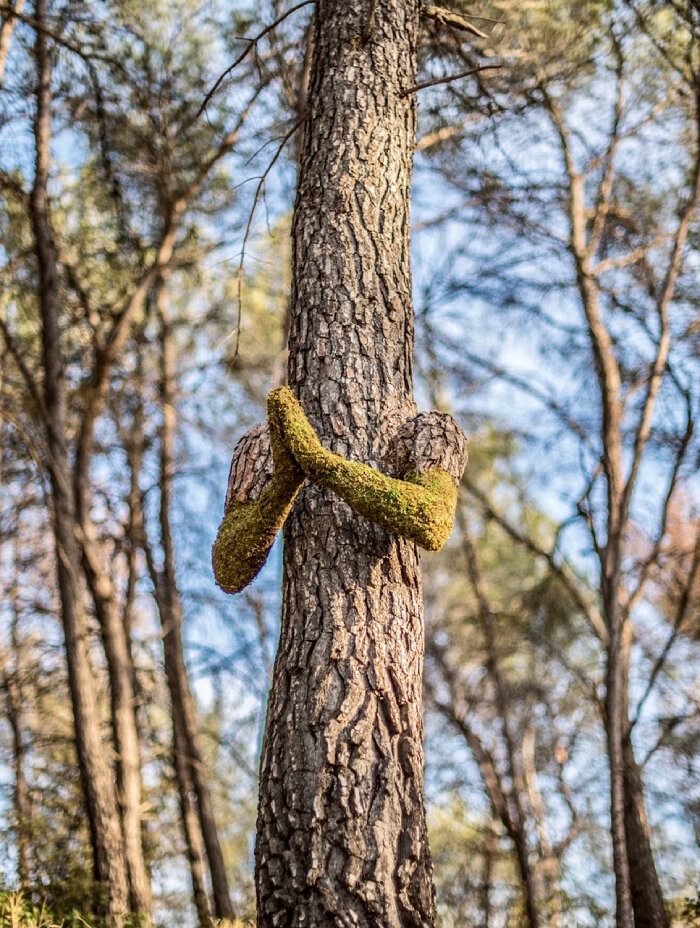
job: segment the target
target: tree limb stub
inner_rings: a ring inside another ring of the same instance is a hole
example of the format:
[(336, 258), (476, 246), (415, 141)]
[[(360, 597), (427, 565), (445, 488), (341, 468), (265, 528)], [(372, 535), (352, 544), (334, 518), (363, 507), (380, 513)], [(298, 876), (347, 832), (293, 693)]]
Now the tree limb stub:
[(456, 12), (439, 6), (431, 5), (426, 7), (422, 11), (422, 15), (435, 21), (442, 25), (446, 25), (459, 30), (467, 32), (480, 38), (488, 38), (488, 35), (476, 27), (468, 20)]

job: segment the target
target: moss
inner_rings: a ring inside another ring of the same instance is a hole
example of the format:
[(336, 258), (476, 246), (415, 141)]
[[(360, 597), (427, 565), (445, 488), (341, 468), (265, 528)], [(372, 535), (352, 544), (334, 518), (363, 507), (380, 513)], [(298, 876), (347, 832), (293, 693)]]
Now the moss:
[(271, 392), (268, 397), (267, 410), (274, 464), (273, 477), (258, 499), (245, 502), (232, 501), (227, 510), (212, 551), (212, 563), (217, 584), (226, 592), (237, 593), (253, 580), (265, 562), (277, 533), (282, 526), (306, 477), (315, 483), (333, 490), (357, 512), (391, 532), (414, 542), (426, 550), (437, 551), (443, 546), (452, 531), (457, 499), (457, 490), (453, 477), (439, 467), (424, 474), (412, 473), (401, 479), (392, 478), (361, 462), (351, 461), (324, 449), (302, 408), (289, 388), (283, 387)]
[(457, 491), (453, 478), (439, 467), (426, 474), (409, 474), (402, 480), (390, 477), (363, 463), (348, 460), (323, 448), (319, 439), (300, 405), (289, 388), (283, 387), (271, 392), (268, 398), (268, 415), (299, 466), (313, 482), (333, 490), (359, 513), (390, 531), (414, 542), (428, 550), (440, 550), (451, 533), (457, 500)]
[(227, 509), (212, 550), (212, 563), (216, 582), (225, 592), (234, 593), (241, 591), (252, 581), (264, 565), (277, 533), (282, 526), (306, 478), (282, 442), (278, 429), (270, 423), (270, 435), (274, 464), (274, 474), (269, 484), (257, 500), (245, 502), (232, 501)]

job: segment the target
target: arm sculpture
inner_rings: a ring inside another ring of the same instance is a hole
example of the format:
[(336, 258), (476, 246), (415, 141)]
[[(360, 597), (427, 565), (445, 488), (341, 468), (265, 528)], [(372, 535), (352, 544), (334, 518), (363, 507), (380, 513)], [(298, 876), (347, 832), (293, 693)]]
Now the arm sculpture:
[(225, 506), (225, 514), (212, 550), (212, 563), (216, 582), (225, 592), (236, 593), (245, 588), (255, 577), (265, 563), (277, 533), (282, 526), (305, 480), (305, 476), (289, 453), (276, 430), (258, 425), (243, 437), (234, 451)]
[(350, 461), (324, 448), (300, 405), (288, 387), (273, 390), (268, 396), (267, 411), (273, 470), (267, 486), (253, 500), (250, 488), (255, 481), (246, 478), (246, 465), (250, 470), (250, 458), (243, 446), (246, 436), (237, 446), (229, 480), (226, 512), (213, 551), (214, 572), (218, 584), (228, 592), (238, 592), (250, 582), (261, 568), (305, 478), (336, 493), (357, 512), (388, 530), (432, 551), (441, 549), (452, 529), (457, 501), (457, 488), (466, 460), (466, 438), (452, 417), (435, 413), (417, 415), (401, 427), (389, 446), (388, 463), (401, 477), (388, 476), (363, 462)]

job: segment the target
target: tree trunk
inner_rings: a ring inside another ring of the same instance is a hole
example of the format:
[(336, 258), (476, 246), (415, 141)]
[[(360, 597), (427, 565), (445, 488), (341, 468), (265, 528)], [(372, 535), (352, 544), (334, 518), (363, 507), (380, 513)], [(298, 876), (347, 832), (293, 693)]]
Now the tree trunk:
[(624, 810), (625, 802), (625, 789), (622, 750), (622, 741), (627, 722), (624, 711), (627, 680), (624, 663), (622, 638), (623, 632), (617, 606), (608, 609), (608, 627), (610, 636), (607, 656), (605, 712), (607, 745), (610, 771), (611, 821), (611, 834), (615, 875), (616, 903), (616, 928), (633, 928), (633, 912)]
[[(142, 802), (142, 788), (140, 747), (135, 714), (134, 672), (128, 640), (111, 578), (103, 569), (95, 530), (86, 510), (78, 515), (82, 531), (83, 564), (101, 631), (109, 676), (112, 725), (116, 754), (117, 785), (129, 878), (131, 910), (148, 924), (151, 916), (152, 899), (150, 878), (143, 853), (141, 806)], [(84, 488), (78, 495), (80, 511), (90, 493)]]
[[(273, 677), (263, 749), (256, 857), (258, 916), (260, 926), (365, 926), (429, 928), (436, 913), (423, 800), (422, 677), (424, 634), (417, 548), (359, 516), (328, 491), (308, 486), (301, 494), (285, 528), (284, 583), (281, 637)], [(328, 449), (377, 466), (383, 445), (397, 423), (415, 413), (412, 397), (413, 319), (409, 245), (410, 187), (415, 128), (415, 99), (400, 92), (415, 85), (418, 1), (322, 0), (316, 6), (309, 102), (293, 228), (294, 246), (289, 381)]]
[[(613, 819), (613, 848), (619, 855), (623, 853), (629, 894), (630, 926), (633, 918), (634, 928), (668, 928), (669, 923), (651, 847), (641, 773), (636, 763), (630, 731), (629, 714), (629, 668), (632, 639), (632, 628), (628, 619), (621, 627), (620, 609), (615, 612), (615, 605), (608, 605), (608, 626), (611, 630), (608, 653), (606, 708), (606, 726), (611, 778), (611, 809), (617, 820)], [(618, 915), (618, 928), (627, 928), (628, 923), (620, 918), (620, 862), (616, 859)], [(616, 850), (616, 841), (621, 830), (624, 836), (624, 847)]]
[(623, 758), (625, 801), (625, 827), (635, 928), (670, 928), (651, 848), (649, 831), (645, 807), (643, 785), (640, 770), (636, 762), (631, 738), (629, 734), (623, 739)]
[(11, 673), (4, 682), (7, 695), (8, 713), (12, 734), (14, 777), (13, 802), (16, 821), (17, 849), (17, 875), (20, 889), (27, 889), (29, 882), (28, 830), (30, 818), (29, 796), (25, 770), (26, 751), (23, 736), (23, 718), (19, 684)]
[[(211, 928), (211, 914), (206, 886), (206, 866), (204, 845), (196, 805), (196, 797), (188, 763), (184, 737), (176, 714), (172, 712), (173, 732), (173, 767), (177, 788), (195, 908), (199, 925), (203, 928)], [(129, 578), (125, 604), (125, 624), (129, 641), (130, 608), (136, 583), (136, 555), (139, 546), (144, 549), (148, 567), (154, 586), (155, 598), (163, 626), (168, 626), (166, 598), (161, 588), (164, 579), (155, 566), (150, 548), (145, 537), (141, 491), (139, 481), (142, 466), (144, 447), (144, 412), (142, 403), (139, 399), (131, 422), (128, 443), (128, 452), (130, 471), (129, 507), (130, 511), (128, 532), (130, 543), (128, 555), (129, 565)], [(140, 398), (143, 391), (143, 375), (141, 359), (141, 345), (144, 334), (142, 330), (137, 341), (137, 377), (135, 387)]]
[[(227, 877), (205, 768), (200, 747), (197, 715), (189, 684), (182, 640), (182, 608), (176, 578), (174, 549), (170, 524), (170, 510), (175, 467), (174, 452), (176, 417), (175, 405), (176, 387), (175, 353), (165, 286), (161, 281), (157, 295), (158, 312), (161, 320), (161, 398), (163, 418), (161, 435), (160, 520), (163, 555), (163, 569), (156, 579), (156, 597), (163, 630), (164, 660), (172, 707), (175, 752), (185, 758), (188, 775), (186, 781), (178, 775), (178, 782), (182, 806), (183, 795), (187, 795), (187, 805), (191, 804), (193, 786), (202, 839), (205, 848), (210, 871), (215, 917), (233, 920), (234, 914), (230, 899)], [(191, 869), (196, 905), (201, 908), (197, 873)], [(198, 836), (191, 834), (187, 841), (194, 848), (199, 846)], [(176, 758), (176, 771), (184, 772)]]
[[(9, 12), (4, 12), (0, 20), (0, 90), (3, 86), (5, 71), (13, 32), (18, 20), (16, 16)], [(24, 0), (15, 0), (10, 4), (13, 11), (18, 14), (21, 13), (24, 5)]]
[(211, 915), (205, 880), (205, 851), (202, 833), (196, 807), (196, 798), (184, 736), (177, 716), (173, 713), (173, 746), (174, 766), (180, 804), (181, 816), (192, 885), (193, 899), (200, 928), (211, 928)]
[[(36, 151), (34, 184), (31, 197), (31, 211), (38, 268), (44, 374), (44, 397), (52, 497), (58, 585), (65, 639), (69, 681), (75, 726), (76, 746), (92, 841), (95, 880), (106, 889), (108, 922), (117, 927), (129, 908), (127, 870), (115, 792), (101, 737), (93, 672), (89, 661), (87, 619), (81, 602), (79, 550), (75, 534), (75, 510), (70, 480), (66, 437), (67, 411), (65, 381), (61, 355), (59, 328), (59, 285), (56, 249), (49, 220), (47, 189), (50, 157), (51, 111), (51, 56), (44, 31), (36, 29), (36, 56), (38, 75), (37, 104), (34, 130)], [(40, 26), (45, 18), (45, 0), (36, 0), (36, 19)]]
[(6, 696), (6, 707), (12, 735), (12, 752), (14, 772), (13, 802), (16, 822), (17, 874), (20, 889), (27, 890), (30, 880), (29, 851), (29, 839), (31, 824), (31, 806), (25, 766), (27, 751), (24, 735), (24, 696), (22, 682), (21, 652), (18, 631), (19, 616), (17, 602), (18, 583), (16, 575), (12, 587), (13, 613), (11, 627), (11, 646), (14, 658), (13, 668), (2, 667), (2, 681)]

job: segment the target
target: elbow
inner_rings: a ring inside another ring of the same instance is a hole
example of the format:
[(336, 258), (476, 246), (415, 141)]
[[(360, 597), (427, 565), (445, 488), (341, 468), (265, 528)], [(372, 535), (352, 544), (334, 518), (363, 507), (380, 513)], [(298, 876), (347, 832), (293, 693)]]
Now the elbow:
[(445, 544), (451, 534), (454, 521), (454, 513), (451, 508), (440, 506), (431, 512), (431, 517), (422, 524), (416, 526), (417, 531), (414, 539), (417, 545), (425, 550), (433, 552), (439, 551)]
[(212, 548), (212, 566), (216, 584), (224, 593), (233, 594), (238, 593), (248, 585), (252, 577), (247, 578), (241, 569), (243, 565), (230, 555), (218, 537)]
[(436, 530), (430, 527), (425, 530), (420, 532), (415, 539), (416, 544), (423, 549), (432, 552), (437, 552), (443, 547), (449, 536), (452, 530), (444, 531)]

